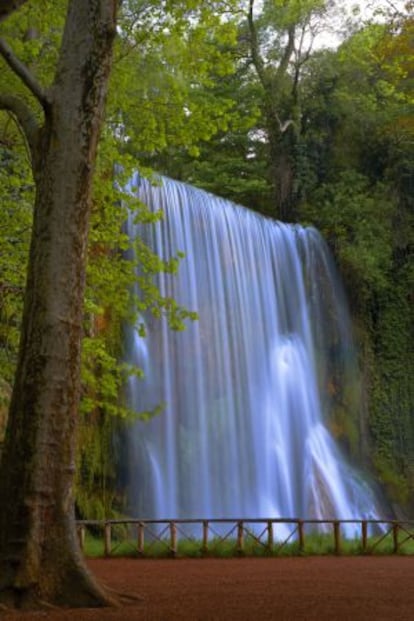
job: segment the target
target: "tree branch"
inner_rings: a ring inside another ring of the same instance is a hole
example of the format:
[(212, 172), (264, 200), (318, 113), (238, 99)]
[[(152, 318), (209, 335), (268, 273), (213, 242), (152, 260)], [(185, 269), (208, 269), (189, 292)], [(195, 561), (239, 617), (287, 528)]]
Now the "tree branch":
[(38, 133), (40, 128), (37, 120), (32, 110), (26, 104), (23, 100), (15, 96), (6, 94), (0, 93), (0, 109), (8, 111), (17, 121), (23, 132), (29, 146), (31, 155), (33, 159), (36, 150)]
[(46, 92), (37, 81), (33, 75), (23, 62), (20, 61), (15, 55), (12, 49), (4, 39), (0, 37), (0, 53), (14, 73), (20, 78), (25, 85), (37, 99), (45, 110), (49, 107), (49, 100)]
[(295, 34), (295, 26), (290, 27), (288, 31), (288, 41), (278, 68), (273, 76), (266, 72), (266, 67), (260, 52), (260, 48), (253, 13), (255, 0), (249, 0), (248, 23), (250, 38), (251, 58), (260, 82), (262, 85), (267, 103), (268, 114), (276, 121), (281, 133), (285, 133), (290, 126), (295, 124), (292, 119), (282, 122), (278, 114), (275, 99), (275, 92), (279, 79), (282, 78), (287, 69), (291, 57), (294, 50)]
[(27, 2), (27, 0), (2, 0), (0, 8), (0, 22), (6, 19), (7, 17), (21, 6)]
[(281, 77), (285, 74), (289, 64), (290, 60), (295, 48), (295, 27), (294, 25), (288, 28), (288, 40), (281, 60), (279, 66), (277, 70), (277, 78)]
[(254, 6), (254, 0), (249, 0), (248, 23), (250, 38), (250, 44), (252, 61), (255, 68), (260, 81), (264, 89), (267, 91), (268, 85), (265, 73), (265, 68), (263, 60), (260, 54), (259, 45), (256, 28), (254, 20), (253, 12)]

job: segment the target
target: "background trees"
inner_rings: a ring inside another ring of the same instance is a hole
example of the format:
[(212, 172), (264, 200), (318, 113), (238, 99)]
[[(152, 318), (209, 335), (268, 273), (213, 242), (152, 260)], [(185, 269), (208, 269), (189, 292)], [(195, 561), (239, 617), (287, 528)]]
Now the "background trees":
[(313, 81), (307, 106), (308, 122), (305, 138), (309, 145), (308, 168), (312, 172), (305, 186), (306, 199), (300, 206), (301, 218), (308, 218), (322, 230), (335, 252), (349, 293), (359, 345), (366, 398), (365, 418), (372, 443), (371, 455), (377, 472), (394, 502), (406, 504), (413, 495), (412, 461), (414, 453), (412, 418), (414, 395), (408, 379), (413, 369), (413, 306), (412, 302), (413, 266), (413, 217), (412, 184), (413, 157), (412, 90), (413, 66), (407, 54), (397, 62), (395, 50), (403, 48), (407, 32), (413, 28), (409, 18), (368, 27), (352, 36), (335, 54), (328, 54), (312, 67), (309, 77)]

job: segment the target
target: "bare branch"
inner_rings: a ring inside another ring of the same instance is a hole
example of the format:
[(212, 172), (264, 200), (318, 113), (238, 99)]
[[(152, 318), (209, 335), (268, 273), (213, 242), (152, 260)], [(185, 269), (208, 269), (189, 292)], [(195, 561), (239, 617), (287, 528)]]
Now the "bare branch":
[(281, 134), (285, 133), (290, 126), (296, 126), (295, 122), (292, 119), (282, 122), (276, 111), (274, 111), (274, 116), (278, 123)]
[(0, 53), (14, 73), (20, 78), (25, 85), (37, 99), (45, 110), (49, 107), (49, 100), (46, 92), (37, 81), (25, 64), (16, 57), (12, 49), (4, 39), (0, 37)]
[(7, 17), (21, 6), (27, 2), (27, 0), (2, 0), (0, 7), (0, 22), (6, 19)]
[[(386, 0), (386, 2), (393, 12), (394, 17), (402, 18), (406, 17), (405, 16), (404, 12), (399, 9), (392, 0)], [(406, 7), (409, 11), (412, 6), (410, 7), (411, 2), (410, 4), (409, 2)]]
[(12, 95), (4, 94), (0, 93), (0, 110), (5, 110), (9, 112), (17, 122), (19, 126), (22, 130), (29, 146), (32, 157), (34, 156), (36, 148), (39, 129), (39, 124), (33, 112), (22, 99)]

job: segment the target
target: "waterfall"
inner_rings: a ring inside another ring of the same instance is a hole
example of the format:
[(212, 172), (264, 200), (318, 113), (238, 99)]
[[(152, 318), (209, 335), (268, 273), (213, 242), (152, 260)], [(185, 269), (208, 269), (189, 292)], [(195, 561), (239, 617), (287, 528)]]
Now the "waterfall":
[(346, 303), (325, 244), (315, 229), (279, 223), (188, 185), (164, 178), (156, 188), (136, 175), (127, 189), (154, 210), (163, 210), (164, 220), (153, 225), (135, 225), (131, 216), (129, 235), (139, 236), (165, 260), (179, 252), (185, 253), (177, 275), (159, 274), (156, 281), (163, 295), (173, 297), (179, 304), (198, 312), (199, 320), (189, 323), (184, 331), (172, 332), (165, 321), (144, 317), (148, 337), (142, 339), (131, 329), (127, 334), (129, 360), (143, 368), (145, 379), (131, 378), (128, 393), (131, 407), (138, 411), (164, 403), (164, 411), (149, 422), (137, 422), (128, 434), (129, 496), (130, 511), (142, 518), (172, 518), (279, 517), (359, 519), (377, 517), (374, 494), (355, 469), (344, 459), (329, 428), (331, 404), (350, 390), (344, 384), (354, 361)]

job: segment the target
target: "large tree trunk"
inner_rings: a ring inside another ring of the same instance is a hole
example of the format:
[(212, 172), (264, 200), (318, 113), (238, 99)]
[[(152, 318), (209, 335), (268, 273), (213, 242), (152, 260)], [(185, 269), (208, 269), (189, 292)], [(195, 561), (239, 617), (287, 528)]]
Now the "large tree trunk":
[(60, 605), (85, 606), (106, 604), (110, 600), (86, 570), (76, 537), (72, 488), (74, 472), (76, 425), (80, 392), (80, 350), (91, 179), (109, 72), (115, 28), (117, 0), (71, 0), (69, 4), (67, 19), (55, 80), (48, 96), (44, 124), (32, 146), (36, 195), (33, 229), (20, 351), (0, 471), (0, 604), (13, 607), (31, 607), (43, 602)]

